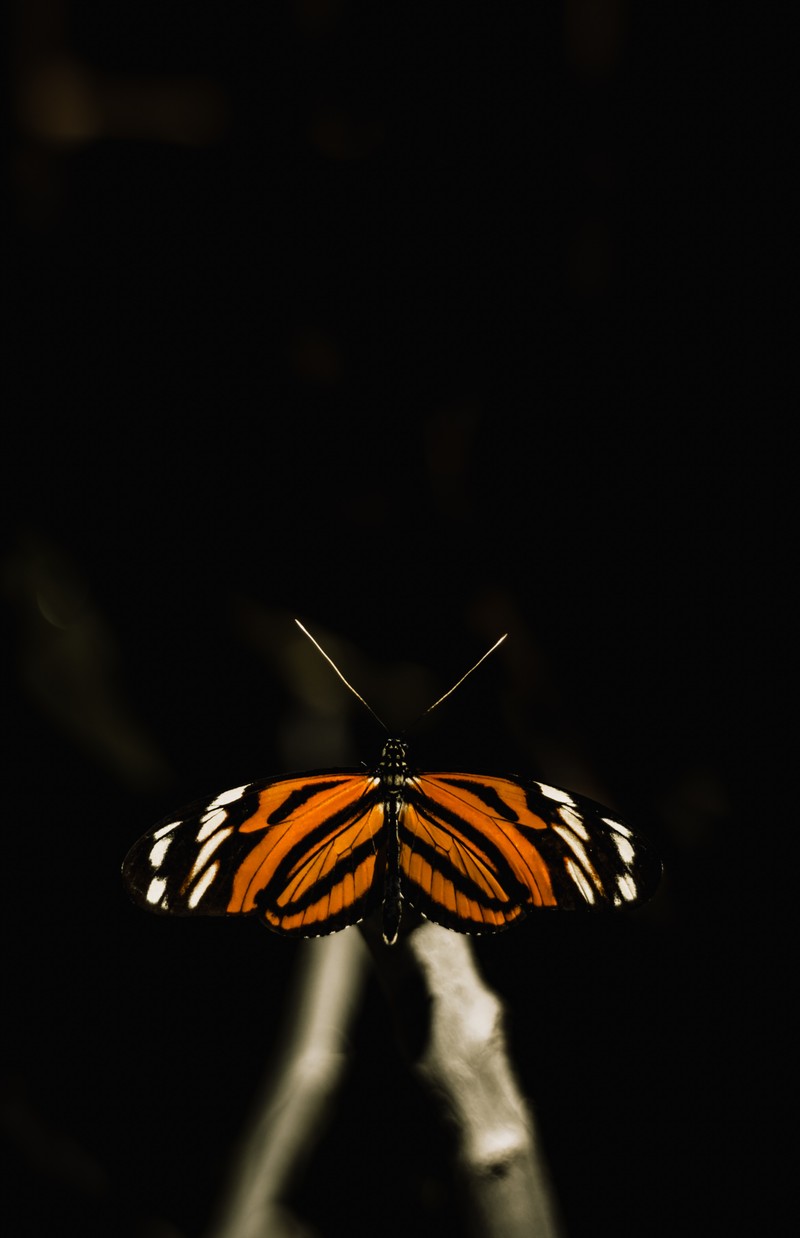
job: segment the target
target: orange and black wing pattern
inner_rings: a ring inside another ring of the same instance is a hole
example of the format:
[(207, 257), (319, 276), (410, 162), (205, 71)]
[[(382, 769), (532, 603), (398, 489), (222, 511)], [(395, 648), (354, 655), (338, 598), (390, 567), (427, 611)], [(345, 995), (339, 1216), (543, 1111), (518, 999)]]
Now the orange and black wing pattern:
[(277, 933), (307, 937), (330, 933), (360, 920), (381, 900), (384, 845), (384, 806), (379, 779), (360, 770), (334, 770), (251, 783), (192, 806), (154, 827), (133, 846), (123, 863), (123, 877), (136, 903), (152, 911), (172, 915), (255, 915)]
[(429, 920), (466, 933), (491, 933), (504, 929), (534, 909), (589, 910), (629, 906), (651, 897), (661, 876), (661, 863), (648, 845), (609, 810), (587, 798), (542, 783), (511, 777), (446, 772), (409, 775), (400, 822), (400, 865), (404, 898)]
[(648, 845), (605, 807), (567, 791), (516, 777), (447, 772), (417, 773), (408, 767), (404, 741), (388, 740), (375, 771), (331, 770), (256, 782), (228, 791), (164, 820), (135, 844), (123, 864), (123, 876), (136, 902), (151, 911), (176, 915), (254, 915), (277, 933), (307, 937), (328, 934), (355, 923), (382, 906), (384, 940), (395, 941), (404, 902), (430, 920), (465, 933), (492, 933), (502, 930), (535, 909), (611, 909), (641, 903), (654, 892), (662, 865)]

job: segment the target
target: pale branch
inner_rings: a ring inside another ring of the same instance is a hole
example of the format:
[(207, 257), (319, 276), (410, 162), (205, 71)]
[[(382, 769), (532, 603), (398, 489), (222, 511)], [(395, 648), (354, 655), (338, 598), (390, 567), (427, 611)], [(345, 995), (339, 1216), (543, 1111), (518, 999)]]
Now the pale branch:
[[(411, 1066), (439, 1102), (456, 1131), (457, 1173), (465, 1195), (464, 1229), (478, 1238), (557, 1238), (561, 1232), (532, 1112), (517, 1084), (506, 1050), (503, 1003), (478, 974), (470, 939), (423, 921), (394, 947), (385, 947), (375, 926), (363, 926), (378, 975), (393, 1009), (401, 1047)], [(305, 944), (282, 1047), (239, 1148), (226, 1197), (207, 1238), (310, 1238), (310, 1230), (286, 1206), (289, 1189), (299, 1178), (326, 1124), (346, 1063), (345, 1046), (365, 978), (367, 956), (360, 934), (346, 931)]]
[(293, 999), (287, 1016), (284, 1040), (233, 1162), (228, 1189), (207, 1238), (306, 1238), (310, 1233), (284, 1204), (289, 1188), (299, 1177), (325, 1127), (346, 1063), (348, 1032), (358, 1007), (369, 959), (360, 934), (350, 931), (303, 943)]
[(521, 1093), (508, 1056), (502, 1000), (486, 985), (477, 968), (470, 939), (425, 921), (389, 952), (371, 943), (378, 970), (392, 998), (400, 1032), (419, 1077), (440, 1100), (457, 1133), (458, 1174), (466, 1195), (465, 1230), (481, 1238), (559, 1238), (561, 1227), (531, 1107)]

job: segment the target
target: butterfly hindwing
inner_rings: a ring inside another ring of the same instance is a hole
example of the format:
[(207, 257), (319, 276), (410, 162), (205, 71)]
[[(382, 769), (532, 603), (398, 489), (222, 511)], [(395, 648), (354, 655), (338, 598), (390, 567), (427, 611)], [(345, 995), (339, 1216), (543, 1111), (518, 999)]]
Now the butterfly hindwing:
[(362, 770), (335, 770), (251, 783), (199, 803), (161, 822), (134, 845), (123, 864), (123, 875), (136, 901), (150, 910), (173, 915), (256, 915), (277, 933), (304, 936), (326, 933), (359, 921), (380, 899), (382, 887), (380, 880), (384, 814), (379, 781)]

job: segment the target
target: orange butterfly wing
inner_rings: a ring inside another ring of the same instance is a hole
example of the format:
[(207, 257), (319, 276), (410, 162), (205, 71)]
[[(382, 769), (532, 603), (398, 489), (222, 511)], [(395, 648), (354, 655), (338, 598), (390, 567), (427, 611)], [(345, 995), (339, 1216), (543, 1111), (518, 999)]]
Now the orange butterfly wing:
[(384, 809), (379, 780), (360, 771), (330, 771), (252, 783), (193, 806), (159, 824), (136, 843), (123, 863), (123, 876), (136, 902), (152, 911), (175, 915), (256, 915), (281, 934), (304, 936), (329, 933), (361, 919), (382, 897)]
[(136, 902), (150, 910), (167, 914), (255, 915), (276, 932), (305, 937), (330, 933), (361, 920), (384, 902), (384, 935), (393, 941), (399, 924), (401, 898), (430, 920), (462, 932), (499, 932), (534, 909), (608, 909), (642, 901), (654, 892), (662, 866), (647, 844), (596, 802), (531, 780), (466, 773), (413, 773), (406, 764), (404, 743), (389, 740), (375, 772), (331, 770), (247, 784), (194, 806), (156, 826), (134, 845), (123, 864), (123, 875)]
[(621, 906), (650, 897), (660, 877), (661, 864), (642, 840), (596, 802), (531, 780), (464, 773), (428, 773), (410, 776), (400, 824), (400, 864), (405, 898), (425, 917), (463, 932), (498, 932), (534, 908), (595, 909)]

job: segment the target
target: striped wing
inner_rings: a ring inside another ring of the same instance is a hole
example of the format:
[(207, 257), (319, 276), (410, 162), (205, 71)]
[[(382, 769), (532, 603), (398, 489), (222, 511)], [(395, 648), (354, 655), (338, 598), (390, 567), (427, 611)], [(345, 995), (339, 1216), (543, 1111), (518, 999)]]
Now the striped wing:
[(662, 866), (647, 845), (607, 809), (590, 800), (537, 782), (464, 773), (434, 773), (409, 777), (400, 826), (400, 863), (404, 896), (425, 917), (460, 932), (498, 932), (523, 916), (532, 908), (589, 909), (620, 907), (641, 901), (653, 894)]
[(136, 842), (123, 863), (123, 876), (136, 903), (152, 911), (176, 915), (256, 915), (276, 932), (304, 937), (329, 933), (361, 920), (382, 899), (385, 846), (383, 837), (384, 811), (379, 779), (359, 771), (322, 772), (252, 783), (224, 793), (165, 820)]

